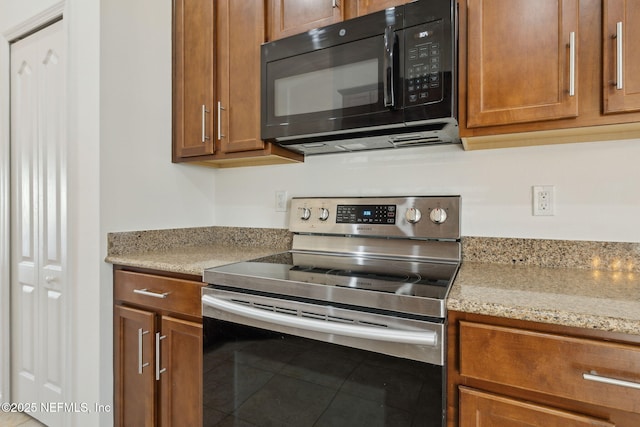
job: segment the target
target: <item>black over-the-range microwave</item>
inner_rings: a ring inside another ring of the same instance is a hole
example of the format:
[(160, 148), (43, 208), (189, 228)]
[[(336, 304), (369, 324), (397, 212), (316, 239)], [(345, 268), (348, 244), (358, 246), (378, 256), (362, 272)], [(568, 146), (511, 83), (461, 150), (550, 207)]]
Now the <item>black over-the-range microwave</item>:
[(457, 29), (456, 0), (418, 0), (413, 2), (264, 44), (261, 51), (261, 135), (264, 140), (274, 142), (305, 155), (443, 143), (459, 142), (456, 95)]

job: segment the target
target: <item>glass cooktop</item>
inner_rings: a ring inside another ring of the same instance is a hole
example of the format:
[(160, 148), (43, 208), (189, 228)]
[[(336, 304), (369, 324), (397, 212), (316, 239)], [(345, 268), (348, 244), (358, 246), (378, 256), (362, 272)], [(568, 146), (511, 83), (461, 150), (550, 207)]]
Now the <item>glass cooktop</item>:
[(435, 317), (444, 317), (445, 312), (444, 301), (458, 269), (458, 263), (413, 261), (405, 259), (386, 259), (353, 255), (341, 255), (292, 252), (277, 254), (258, 259), (206, 269), (203, 280), (215, 286), (230, 287), (241, 290), (323, 301), (327, 303), (335, 303)]

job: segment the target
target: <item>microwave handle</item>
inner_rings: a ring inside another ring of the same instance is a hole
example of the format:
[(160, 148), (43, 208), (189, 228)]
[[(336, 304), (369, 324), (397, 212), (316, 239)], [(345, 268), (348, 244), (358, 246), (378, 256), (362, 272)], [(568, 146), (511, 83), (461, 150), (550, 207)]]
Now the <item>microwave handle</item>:
[(395, 80), (394, 59), (393, 55), (396, 48), (396, 37), (392, 27), (388, 26), (385, 30), (384, 39), (384, 60), (383, 64), (384, 72), (383, 84), (384, 98), (384, 106), (393, 108), (395, 105), (395, 101), (394, 84)]

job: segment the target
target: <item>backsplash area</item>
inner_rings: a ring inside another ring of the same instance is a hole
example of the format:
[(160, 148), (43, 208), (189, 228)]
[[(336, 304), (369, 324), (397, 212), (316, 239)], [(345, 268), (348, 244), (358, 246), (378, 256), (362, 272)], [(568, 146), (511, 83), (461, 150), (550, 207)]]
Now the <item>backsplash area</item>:
[(640, 243), (629, 243), (538, 239), (481, 237), (462, 237), (462, 249), (463, 261), (469, 261), (490, 263), (588, 269), (630, 272), (640, 272)]
[(255, 247), (269, 247), (277, 251), (290, 249), (293, 235), (286, 229), (266, 228), (228, 227), (213, 227), (203, 227), (157, 230), (108, 233), (108, 256), (115, 256), (132, 253), (137, 253), (168, 250), (183, 246), (188, 247), (214, 245), (221, 245)]
[[(482, 237), (473, 237), (463, 236), (462, 241), (462, 261), (502, 264), (540, 266), (545, 267), (590, 269), (629, 272), (640, 272), (640, 243), (631, 243), (538, 239)], [(132, 253), (169, 250), (182, 246), (187, 247), (213, 245), (220, 245), (274, 248), (274, 252), (291, 248), (292, 235), (287, 229), (271, 228), (225, 227), (212, 226), (190, 228), (108, 233), (108, 251), (109, 257)]]

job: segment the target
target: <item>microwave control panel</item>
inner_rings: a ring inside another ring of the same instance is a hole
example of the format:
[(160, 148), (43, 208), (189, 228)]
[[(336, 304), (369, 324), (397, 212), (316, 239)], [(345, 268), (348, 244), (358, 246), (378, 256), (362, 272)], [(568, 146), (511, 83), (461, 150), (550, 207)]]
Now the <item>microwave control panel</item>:
[(441, 51), (443, 51), (443, 20), (439, 20), (405, 29), (405, 57), (406, 71), (404, 84), (405, 98), (405, 105), (410, 106), (442, 101), (443, 95), (443, 76)]

